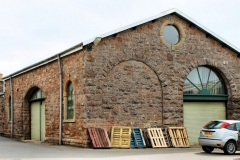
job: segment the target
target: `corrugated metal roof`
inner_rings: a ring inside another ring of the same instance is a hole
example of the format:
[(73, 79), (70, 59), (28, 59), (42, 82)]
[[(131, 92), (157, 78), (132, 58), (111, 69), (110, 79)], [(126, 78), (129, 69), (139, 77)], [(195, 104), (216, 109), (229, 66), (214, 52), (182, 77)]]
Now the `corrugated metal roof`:
[[(239, 49), (219, 36), (214, 33), (203, 26), (178, 10), (174, 8), (161, 13), (155, 16), (142, 20), (132, 24), (126, 26), (109, 32), (101, 35), (95, 37), (97, 37), (104, 38), (115, 34), (123, 31), (140, 25), (154, 20), (170, 14), (176, 14), (204, 32), (209, 36), (220, 42), (224, 46), (228, 47), (229, 48), (233, 51), (240, 57), (240, 49)], [(12, 76), (13, 77), (28, 71), (30, 70), (46, 64), (47, 62), (51, 61), (56, 60), (58, 55), (57, 53), (56, 55), (53, 56), (37, 63), (23, 69), (3, 78), (4, 81)], [(64, 51), (60, 53), (58, 53), (65, 56), (72, 53), (83, 49), (83, 46), (93, 43), (96, 38), (92, 38), (92, 39), (86, 41)]]

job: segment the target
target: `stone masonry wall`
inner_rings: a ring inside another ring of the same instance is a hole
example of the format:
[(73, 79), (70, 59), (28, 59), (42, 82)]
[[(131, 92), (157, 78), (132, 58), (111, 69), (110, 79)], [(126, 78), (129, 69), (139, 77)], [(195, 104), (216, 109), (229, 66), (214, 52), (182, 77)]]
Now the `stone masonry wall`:
[[(226, 84), (229, 96), (227, 115), (227, 119), (240, 119), (239, 105), (240, 95), (239, 91), (240, 87), (240, 72), (238, 68), (240, 67), (240, 60), (235, 53), (227, 48), (222, 47), (222, 45), (195, 27), (193, 27), (188, 23), (174, 15), (170, 15), (159, 19), (154, 22), (150, 22), (108, 37), (102, 40), (97, 46), (93, 46), (92, 51), (85, 51), (85, 78), (92, 83), (85, 83), (86, 96), (87, 103), (81, 116), (85, 116), (85, 122), (87, 127), (95, 127), (97, 126), (106, 127), (110, 133), (111, 126), (116, 125), (125, 125), (133, 127), (138, 127), (173, 126), (183, 126), (183, 86), (188, 74), (196, 67), (204, 65), (212, 68), (218, 72), (223, 78)], [(164, 45), (160, 38), (160, 26), (167, 20), (173, 21), (181, 25), (186, 35), (185, 41), (178, 49), (174, 50)]]
[[(3, 130), (3, 125), (4, 127), (3, 123), (4, 117), (3, 111), (4, 113), (3, 100), (4, 96), (3, 95), (1, 96), (0, 94), (0, 135), (2, 130)], [(1, 78), (2, 78), (0, 73), (0, 92), (3, 92), (3, 82)]]
[[(30, 112), (30, 104), (28, 101), (31, 95), (36, 87), (41, 89), (45, 96), (45, 120), (46, 126), (45, 141), (55, 143), (59, 143), (59, 131), (60, 99), (59, 94), (60, 96), (59, 66), (57, 60), (46, 65), (12, 78), (13, 83), (14, 105), (14, 137), (18, 138), (27, 139), (31, 139), (31, 130), (30, 125), (31, 121)], [(72, 123), (68, 123), (63, 121), (62, 136), (63, 144), (69, 144), (73, 145), (84, 146), (88, 140), (87, 131), (84, 127), (82, 118), (78, 116), (82, 112), (81, 107), (84, 103), (82, 84), (83, 83), (82, 72), (83, 60), (84, 55), (77, 53), (61, 59), (62, 68), (63, 72), (63, 86), (70, 80), (74, 83), (75, 101), (75, 106), (76, 120)], [(11, 95), (10, 88), (10, 82), (8, 79), (6, 82), (6, 89), (4, 103), (4, 107), (3, 114), (8, 115), (8, 99)], [(7, 136), (11, 136), (11, 123), (7, 120), (7, 116), (5, 116), (4, 122), (8, 122), (4, 124), (4, 129), (0, 131)], [(64, 113), (63, 116), (64, 119)]]
[(4, 84), (0, 73), (0, 92), (3, 92), (3, 86)]
[[(59, 77), (58, 70), (58, 65), (54, 63), (51, 63), (46, 66), (40, 67), (34, 70), (20, 75), (12, 78), (13, 88), (13, 95), (14, 111), (14, 137), (26, 139), (30, 139), (30, 104), (28, 101), (30, 98), (31, 94), (36, 87), (40, 88), (44, 93), (46, 97), (45, 101), (46, 107), (45, 106), (46, 112), (46, 137), (54, 138), (58, 136), (58, 129), (59, 113), (59, 98), (59, 88), (58, 81)], [(6, 80), (6, 89), (4, 103), (5, 113), (3, 114), (8, 115), (9, 98), (11, 95), (10, 80)], [(8, 135), (11, 134), (11, 122), (4, 125), (4, 134)], [(5, 122), (9, 117), (5, 116)]]
[[(183, 126), (183, 86), (188, 74), (195, 68), (203, 65), (214, 69), (221, 75), (225, 82), (229, 96), (227, 107), (227, 119), (240, 119), (240, 58), (233, 52), (221, 44), (210, 37), (206, 37), (206, 34), (175, 15), (169, 15), (156, 20), (143, 24), (134, 28), (123, 31), (113, 36), (103, 38), (100, 43), (92, 48), (92, 51), (88, 51), (85, 47), (80, 51), (62, 58), (61, 59), (63, 74), (63, 88), (65, 93), (67, 82), (73, 82), (74, 92), (75, 120), (71, 122), (65, 121), (63, 113), (63, 143), (85, 147), (90, 145), (89, 136), (87, 132), (87, 127), (105, 127), (110, 135), (112, 125), (117, 125), (146, 128), (146, 127), (179, 126)], [(14, 137), (25, 139), (30, 139), (30, 124), (31, 120), (30, 115), (30, 104), (28, 101), (33, 91), (37, 86), (45, 93), (46, 137), (45, 141), (58, 143), (59, 137), (59, 115), (60, 111), (59, 74), (58, 62), (54, 61), (45, 65), (24, 73), (12, 78), (13, 83), (14, 105)], [(160, 38), (160, 28), (166, 20), (175, 22), (182, 26), (182, 28), (186, 35), (185, 40), (179, 48), (173, 50), (165, 45)], [(10, 81), (6, 80), (6, 91), (4, 97), (4, 105), (1, 109), (1, 113), (6, 116), (0, 117), (0, 133), (7, 136), (11, 135), (11, 124), (7, 120), (10, 92)]]
[(83, 71), (84, 65), (83, 60), (84, 62), (84, 55), (81, 51), (80, 53), (73, 54), (66, 57), (62, 59), (63, 80), (64, 90), (65, 92), (66, 90), (66, 86), (69, 81), (71, 81), (73, 85), (74, 89), (74, 96), (75, 118), (75, 122), (69, 122), (63, 121), (63, 144), (77, 145), (78, 146), (86, 147), (87, 141), (89, 141), (89, 138), (87, 132), (87, 127), (86, 129), (84, 122), (84, 118), (80, 115), (85, 111), (81, 108), (85, 105), (84, 101), (85, 103), (84, 89), (83, 91), (84, 86)]
[(4, 122), (4, 116), (3, 112), (4, 114), (3, 105), (3, 96), (0, 96), (0, 136), (2, 134), (1, 131), (3, 130)]

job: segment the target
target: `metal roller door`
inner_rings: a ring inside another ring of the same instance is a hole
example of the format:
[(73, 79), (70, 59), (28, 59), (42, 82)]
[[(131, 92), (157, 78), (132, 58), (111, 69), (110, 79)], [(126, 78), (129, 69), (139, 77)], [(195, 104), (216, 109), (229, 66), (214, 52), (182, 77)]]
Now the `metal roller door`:
[(186, 127), (188, 136), (189, 137), (190, 145), (198, 145), (198, 139), (200, 130), (208, 121), (222, 119), (226, 119), (226, 107), (224, 102), (184, 102), (184, 107), (183, 105), (184, 113), (184, 126)]

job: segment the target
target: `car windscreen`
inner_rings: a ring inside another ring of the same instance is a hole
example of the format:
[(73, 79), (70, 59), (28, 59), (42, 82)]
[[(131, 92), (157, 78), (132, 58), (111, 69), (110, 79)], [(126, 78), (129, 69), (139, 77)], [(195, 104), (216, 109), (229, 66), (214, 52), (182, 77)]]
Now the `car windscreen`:
[(218, 129), (227, 127), (229, 124), (225, 122), (219, 121), (210, 121), (210, 122), (206, 124), (203, 128), (208, 129)]

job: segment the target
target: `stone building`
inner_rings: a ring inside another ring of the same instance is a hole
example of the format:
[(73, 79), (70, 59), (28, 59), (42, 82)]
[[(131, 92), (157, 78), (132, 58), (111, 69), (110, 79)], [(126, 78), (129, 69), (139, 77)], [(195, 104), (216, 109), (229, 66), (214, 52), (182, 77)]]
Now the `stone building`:
[(110, 135), (112, 126), (127, 126), (144, 128), (170, 126), (186, 126), (191, 145), (197, 144), (197, 138), (200, 128), (211, 119), (240, 119), (240, 51), (236, 48), (179, 11), (174, 9), (150, 18), (102, 35), (73, 47), (56, 55), (20, 70), (4, 78), (4, 93), (3, 104), (1, 108), (0, 131), (2, 135), (24, 139), (29, 139), (88, 147), (90, 143), (87, 127), (105, 127)]
[[(3, 122), (4, 121), (3, 116), (4, 112), (3, 101), (4, 96), (3, 91), (3, 84), (2, 75), (0, 72), (0, 122)], [(0, 130), (3, 131), (3, 129), (2, 127), (1, 129), (2, 125), (0, 125)]]

